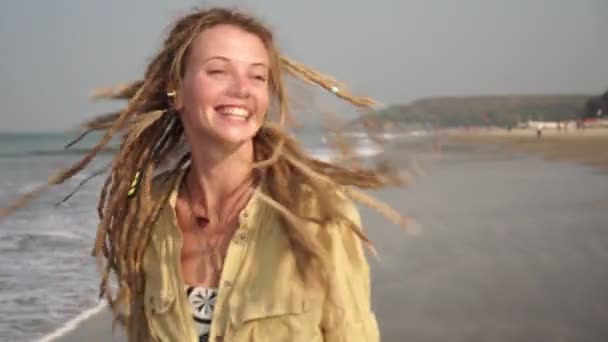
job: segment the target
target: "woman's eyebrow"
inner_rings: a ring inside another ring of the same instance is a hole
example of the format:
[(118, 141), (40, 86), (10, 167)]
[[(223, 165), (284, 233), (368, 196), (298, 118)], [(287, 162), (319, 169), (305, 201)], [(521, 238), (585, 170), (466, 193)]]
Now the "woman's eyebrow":
[(207, 58), (203, 60), (203, 63), (205, 63), (212, 60), (217, 59), (224, 61), (230, 61), (230, 59), (226, 57), (222, 56), (214, 56)]
[[(223, 61), (229, 62), (232, 60), (224, 56), (218, 55), (219, 56), (214, 56), (207, 58), (204, 61), (203, 59), (203, 63), (209, 62), (210, 61), (216, 59)], [(250, 64), (251, 67), (255, 67), (260, 66), (265, 68), (269, 68), (266, 62), (255, 62)]]
[(251, 66), (261, 66), (267, 68), (268, 68), (268, 65), (266, 63), (262, 62), (254, 62), (256, 63), (252, 63)]

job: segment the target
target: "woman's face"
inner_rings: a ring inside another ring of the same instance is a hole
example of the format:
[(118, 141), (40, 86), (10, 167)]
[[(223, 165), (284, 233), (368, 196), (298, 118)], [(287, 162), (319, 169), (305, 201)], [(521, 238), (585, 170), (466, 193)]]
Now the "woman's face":
[(177, 109), (180, 113), (186, 130), (195, 135), (201, 134), (223, 144), (237, 145), (253, 138), (262, 125), (269, 106), (269, 57), (268, 52), (262, 41), (258, 36), (231, 25), (219, 25), (204, 31), (193, 40), (185, 65), (185, 72), (176, 102)]

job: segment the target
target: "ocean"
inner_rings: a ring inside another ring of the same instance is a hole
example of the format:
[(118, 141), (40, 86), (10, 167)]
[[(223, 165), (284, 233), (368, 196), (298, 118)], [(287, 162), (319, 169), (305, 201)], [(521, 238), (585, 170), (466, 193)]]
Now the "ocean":
[[(109, 155), (102, 155), (91, 166), (65, 183), (52, 189), (23, 209), (0, 222), (0, 253), (2, 266), (0, 272), (0, 341), (30, 341), (43, 336), (86, 309), (97, 305), (98, 284), (94, 260), (90, 255), (97, 222), (96, 206), (102, 179), (97, 177), (80, 190), (70, 201), (58, 206), (59, 202), (96, 168), (107, 162)], [(78, 159), (77, 152), (63, 151), (63, 147), (68, 141), (68, 135), (50, 134), (0, 134), (0, 202), (4, 206), (17, 196), (45, 183), (48, 177), (56, 170), (69, 166)]]

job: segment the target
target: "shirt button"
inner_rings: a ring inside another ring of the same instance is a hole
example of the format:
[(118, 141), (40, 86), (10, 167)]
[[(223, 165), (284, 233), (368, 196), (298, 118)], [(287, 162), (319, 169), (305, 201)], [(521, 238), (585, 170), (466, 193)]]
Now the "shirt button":
[(233, 285), (231, 281), (226, 280), (225, 282), (224, 280), (223, 286), (227, 288), (233, 287), (231, 286)]
[(242, 232), (237, 235), (237, 243), (244, 244), (248, 242), (248, 234), (246, 232)]
[(239, 216), (240, 216), (239, 219), (240, 219), (240, 223), (244, 223), (248, 217), (248, 215), (247, 211), (242, 211)]

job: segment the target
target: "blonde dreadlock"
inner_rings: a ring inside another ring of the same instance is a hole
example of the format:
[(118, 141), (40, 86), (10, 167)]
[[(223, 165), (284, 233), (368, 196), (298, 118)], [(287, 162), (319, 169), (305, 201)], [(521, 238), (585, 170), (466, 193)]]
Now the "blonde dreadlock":
[[(105, 131), (103, 137), (82, 159), (69, 168), (51, 177), (46, 186), (24, 196), (0, 212), (0, 217), (7, 215), (50, 186), (64, 182), (82, 169), (105, 147), (115, 134), (122, 133), (123, 139), (102, 189), (98, 206), (100, 221), (93, 253), (104, 260), (101, 273), (100, 296), (104, 296), (111, 305), (116, 315), (135, 300), (133, 294), (143, 291), (142, 258), (150, 233), (151, 227), (166, 199), (152, 201), (152, 179), (156, 170), (172, 156), (182, 143), (184, 129), (178, 116), (173, 113), (167, 91), (179, 88), (185, 60), (192, 40), (204, 30), (220, 24), (234, 25), (259, 37), (267, 48), (271, 60), (269, 86), (278, 104), (278, 123), (266, 122), (254, 138), (255, 161), (254, 168), (265, 170), (269, 192), (259, 197), (277, 211), (285, 222), (285, 232), (293, 248), (298, 267), (306, 275), (311, 269), (310, 265), (313, 261), (325, 266), (327, 259), (317, 242), (308, 235), (302, 223), (309, 222), (323, 225), (335, 219), (345, 221), (364, 242), (370, 243), (361, 229), (347, 219), (332, 199), (338, 191), (381, 212), (392, 221), (405, 225), (406, 220), (389, 207), (353, 188), (376, 188), (399, 183), (399, 179), (383, 171), (340, 166), (311, 158), (286, 131), (284, 125), (289, 112), (286, 90), (282, 80), (284, 71), (307, 83), (319, 86), (358, 107), (368, 108), (375, 103), (372, 99), (354, 96), (347, 91), (345, 86), (331, 78), (279, 54), (274, 45), (271, 32), (252, 17), (236, 11), (216, 8), (207, 10), (197, 10), (179, 20), (169, 33), (161, 50), (150, 63), (142, 80), (115, 87), (98, 90), (93, 94), (94, 98), (128, 99), (128, 104), (119, 112), (104, 115), (83, 124), (85, 132), (71, 144), (75, 143), (90, 131)], [(299, 204), (288, 186), (287, 181), (304, 184), (317, 195), (319, 216), (314, 218), (302, 216)], [(111, 272), (117, 276), (118, 292), (114, 297), (108, 285)], [(186, 155), (173, 166), (175, 172), (188, 162), (190, 156)]]

